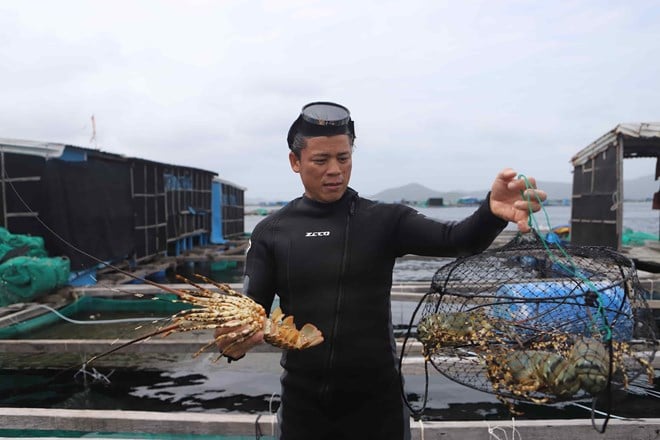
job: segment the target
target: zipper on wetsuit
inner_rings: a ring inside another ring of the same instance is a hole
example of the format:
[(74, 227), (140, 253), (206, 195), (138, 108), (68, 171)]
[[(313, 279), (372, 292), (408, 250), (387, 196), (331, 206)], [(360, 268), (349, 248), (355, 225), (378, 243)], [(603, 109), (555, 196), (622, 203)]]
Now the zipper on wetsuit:
[(343, 294), (343, 282), (342, 282), (346, 267), (348, 256), (348, 248), (350, 225), (350, 221), (356, 210), (356, 196), (351, 201), (349, 207), (349, 212), (346, 219), (345, 232), (340, 275), (340, 282), (338, 287), (338, 291), (335, 310), (335, 317), (332, 332), (330, 352), (325, 370), (325, 375), (326, 379), (321, 392), (321, 400), (325, 401), (328, 395), (330, 382), (328, 374), (331, 369), (334, 359), (335, 348), (334, 343), (339, 323), (339, 317)]

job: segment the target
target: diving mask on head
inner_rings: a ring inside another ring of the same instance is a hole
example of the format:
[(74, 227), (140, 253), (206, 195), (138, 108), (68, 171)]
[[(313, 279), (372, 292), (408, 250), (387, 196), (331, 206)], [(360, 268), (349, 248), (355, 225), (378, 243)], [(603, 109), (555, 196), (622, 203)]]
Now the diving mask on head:
[(329, 102), (312, 102), (303, 107), (299, 116), (293, 123), (288, 133), (287, 140), (290, 150), (292, 147), (295, 135), (299, 133), (305, 136), (313, 137), (320, 136), (330, 136), (346, 134), (355, 138), (354, 121), (351, 119), (349, 110), (345, 107), (335, 103)]

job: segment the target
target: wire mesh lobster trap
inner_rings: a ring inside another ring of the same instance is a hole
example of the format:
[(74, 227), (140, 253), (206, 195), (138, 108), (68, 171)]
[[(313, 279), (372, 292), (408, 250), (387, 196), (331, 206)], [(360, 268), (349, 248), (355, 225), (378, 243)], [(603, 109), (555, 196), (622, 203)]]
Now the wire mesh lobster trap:
[(411, 321), (411, 329), (416, 329), (416, 337), (422, 343), (424, 358), (439, 372), (453, 381), (481, 391), (492, 393), (509, 408), (512, 414), (520, 414), (515, 408), (515, 401), (543, 404), (596, 398), (616, 389), (627, 388), (631, 381), (643, 375), (653, 384), (654, 373), (651, 363), (656, 351), (655, 323), (632, 261), (609, 248), (563, 245), (557, 240), (546, 240), (535, 231), (527, 236), (519, 235), (506, 245), (469, 257), (461, 258), (440, 268), (433, 277), (430, 290), (419, 303)]

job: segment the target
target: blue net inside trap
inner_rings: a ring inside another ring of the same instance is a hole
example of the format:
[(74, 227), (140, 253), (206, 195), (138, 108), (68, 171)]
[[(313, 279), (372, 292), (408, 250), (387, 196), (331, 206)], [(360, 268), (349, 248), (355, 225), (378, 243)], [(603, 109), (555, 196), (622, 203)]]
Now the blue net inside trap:
[(508, 244), (473, 256), (458, 259), (440, 268), (433, 277), (429, 291), (420, 302), (411, 322), (411, 330), (421, 344), (425, 360), (439, 372), (454, 381), (482, 391), (493, 393), (515, 413), (514, 402), (520, 401), (544, 404), (602, 396), (618, 388), (626, 388), (634, 380), (653, 381), (652, 361), (656, 350), (656, 333), (655, 322), (631, 260), (608, 248), (564, 245), (554, 240), (547, 240), (534, 231), (526, 235), (519, 235)]

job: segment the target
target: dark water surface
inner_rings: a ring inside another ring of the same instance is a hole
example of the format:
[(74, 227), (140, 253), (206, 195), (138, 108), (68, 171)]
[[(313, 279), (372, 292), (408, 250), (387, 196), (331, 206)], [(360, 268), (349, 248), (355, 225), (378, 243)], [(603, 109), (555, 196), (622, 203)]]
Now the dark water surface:
[[(156, 367), (109, 367), (98, 366), (83, 373), (75, 368), (67, 370), (45, 368), (0, 370), (0, 405), (7, 407), (43, 407), (73, 409), (115, 409), (160, 411), (227, 412), (268, 413), (276, 411), (279, 406), (279, 383), (278, 354), (252, 353), (245, 358), (246, 366), (229, 366), (223, 361), (214, 364), (209, 358), (193, 360), (181, 359), (179, 364), (166, 365), (162, 360), (153, 362)], [(432, 371), (429, 384), (429, 396), (423, 415), (435, 420), (508, 420), (511, 416), (506, 407), (492, 395), (458, 384)], [(611, 408), (605, 398), (597, 404), (596, 409), (616, 417), (636, 418), (654, 418), (660, 414), (660, 371), (656, 371), (656, 379), (653, 387), (634, 386), (631, 392), (617, 391), (612, 394)], [(550, 405), (522, 404), (516, 407), (524, 413), (517, 419), (561, 419), (590, 417), (591, 400)], [(424, 375), (405, 374), (406, 397), (414, 410), (421, 410), (425, 381)]]
[[(0, 369), (0, 405), (4, 407), (24, 407), (74, 409), (172, 411), (269, 414), (275, 412), (279, 406), (279, 370), (260, 371), (219, 367), (198, 361), (199, 365), (192, 367), (186, 365), (152, 368), (88, 366), (84, 373), (76, 368), (62, 370), (50, 368)], [(428, 399), (423, 407), (425, 380), (423, 375), (405, 375), (406, 398), (413, 409), (420, 412), (428, 419), (453, 421), (466, 420), (508, 420), (512, 417), (507, 408), (493, 395), (458, 384), (436, 373), (431, 374)], [(632, 391), (615, 391), (610, 404), (605, 397), (596, 403), (596, 418), (608, 413), (617, 418), (657, 418), (660, 413), (660, 371), (656, 370), (654, 386), (634, 386)], [(515, 407), (524, 413), (516, 419), (558, 419), (591, 418), (591, 400), (550, 405), (519, 404)], [(277, 358), (259, 360), (276, 366)]]

